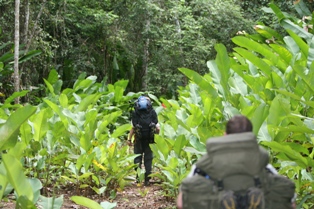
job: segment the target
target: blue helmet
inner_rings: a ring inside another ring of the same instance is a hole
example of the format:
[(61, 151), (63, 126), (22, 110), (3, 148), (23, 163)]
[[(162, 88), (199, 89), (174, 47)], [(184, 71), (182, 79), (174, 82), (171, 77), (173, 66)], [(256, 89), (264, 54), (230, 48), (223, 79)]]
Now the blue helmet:
[(138, 99), (137, 104), (139, 110), (144, 110), (148, 109), (149, 105), (150, 107), (150, 102), (148, 98), (144, 96), (140, 96)]

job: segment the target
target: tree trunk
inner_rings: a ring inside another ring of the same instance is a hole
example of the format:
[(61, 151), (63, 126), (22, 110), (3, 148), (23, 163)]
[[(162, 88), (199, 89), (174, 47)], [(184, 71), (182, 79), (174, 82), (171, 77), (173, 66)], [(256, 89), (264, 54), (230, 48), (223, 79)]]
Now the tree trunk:
[(30, 34), (30, 36), (28, 40), (27, 39), (27, 43), (25, 51), (27, 53), (29, 49), (32, 42), (33, 37), (39, 33), (39, 30), (37, 29), (38, 23), (40, 19), (42, 13), (46, 3), (46, 0), (43, 0), (41, 7), (37, 15), (37, 17), (34, 23), (34, 26)]
[[(147, 77), (146, 79), (148, 67), (149, 53), (149, 45), (150, 39), (148, 38), (146, 38), (144, 42), (143, 51), (143, 58), (142, 71), (143, 75), (142, 80), (142, 88), (143, 90), (147, 90)], [(150, 24), (150, 21), (147, 21), (146, 26)]]
[[(148, 10), (146, 13), (146, 19), (144, 31), (144, 38), (143, 51), (143, 55), (142, 72), (142, 90), (147, 90), (147, 72), (148, 68), (149, 52), (149, 45), (150, 41), (148, 33), (150, 29), (150, 18)], [(150, 1), (148, 1), (148, 6), (150, 3)]]
[(27, 43), (28, 38), (29, 22), (30, 11), (29, 8), (29, 0), (25, 0), (25, 19), (24, 28), (23, 43)]
[[(15, 0), (15, 33), (14, 42), (15, 46), (14, 47), (14, 90), (15, 92), (19, 92), (19, 88), (20, 84), (18, 63), (19, 59), (19, 14), (20, 0)], [(19, 97), (16, 97), (15, 99), (15, 103), (18, 104), (19, 104)]]
[[(180, 21), (178, 16), (176, 13), (175, 18), (175, 20), (177, 32), (178, 38), (180, 40), (182, 40), (182, 33)], [(180, 46), (179, 48), (181, 56), (182, 56), (183, 66), (185, 66), (184, 59), (185, 61), (184, 57), (184, 53), (182, 47)], [(183, 80), (184, 85), (187, 85), (188, 81), (187, 77), (184, 77)], [(180, 3), (179, 1), (178, 4)]]

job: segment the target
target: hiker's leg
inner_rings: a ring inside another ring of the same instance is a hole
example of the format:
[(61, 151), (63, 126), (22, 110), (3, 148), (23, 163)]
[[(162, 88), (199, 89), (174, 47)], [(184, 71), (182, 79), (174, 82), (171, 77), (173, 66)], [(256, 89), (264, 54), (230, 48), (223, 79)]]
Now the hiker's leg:
[(136, 140), (134, 144), (134, 154), (140, 154), (140, 155), (134, 158), (134, 164), (136, 164), (139, 166), (135, 168), (136, 171), (138, 167), (139, 168), (141, 169), (143, 155), (143, 151), (141, 141), (137, 140)]
[(148, 182), (150, 178), (149, 175), (150, 175), (152, 171), (152, 167), (153, 153), (151, 149), (150, 148), (149, 144), (147, 144), (149, 143), (145, 144), (144, 154), (144, 158), (145, 174), (145, 181), (147, 181)]

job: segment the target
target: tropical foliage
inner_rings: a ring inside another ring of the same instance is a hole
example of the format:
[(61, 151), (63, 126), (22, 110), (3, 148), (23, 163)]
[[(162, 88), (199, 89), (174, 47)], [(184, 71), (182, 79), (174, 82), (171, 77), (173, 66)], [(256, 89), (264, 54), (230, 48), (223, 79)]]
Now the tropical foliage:
[[(226, 121), (235, 114), (244, 114), (252, 120), (259, 143), (268, 149), (272, 157), (271, 162), (280, 172), (296, 182), (298, 198), (298, 208), (312, 208), (314, 200), (313, 188), (314, 184), (313, 118), (314, 114), (313, 91), (314, 61), (314, 22), (313, 15), (301, 1), (295, 6), (302, 19), (283, 12), (273, 4), (263, 10), (277, 17), (284, 33), (280, 33), (272, 27), (263, 24), (255, 25), (255, 35), (245, 31), (231, 39), (235, 46), (231, 52), (227, 43), (215, 45), (216, 58), (207, 62), (207, 72), (202, 76), (202, 71), (179, 68), (180, 77), (186, 76), (190, 81), (181, 81), (187, 84), (177, 88), (177, 99), (158, 98), (150, 93), (162, 127), (160, 135), (156, 135), (156, 143), (150, 146), (154, 153), (154, 177), (162, 180), (163, 195), (173, 198), (177, 195), (178, 187), (189, 171), (191, 166), (205, 151), (205, 142), (209, 137), (222, 135)], [(129, 115), (134, 99), (144, 92), (133, 93), (129, 91), (129, 82), (121, 77), (111, 80), (112, 84), (106, 83), (113, 77), (115, 71), (107, 74), (107, 78), (83, 73), (73, 80), (77, 63), (67, 60), (66, 55), (79, 56), (86, 52), (82, 41), (74, 46), (82, 50), (82, 54), (73, 51), (61, 50), (59, 56), (64, 58), (63, 66), (58, 66), (55, 71), (50, 68), (48, 56), (44, 79), (44, 86), (40, 87), (42, 97), (36, 97), (36, 104), (12, 104), (15, 98), (27, 95), (27, 90), (16, 92), (2, 101), (0, 111), (0, 149), (1, 153), (0, 170), (0, 199), (4, 199), (14, 191), (17, 207), (35, 208), (39, 206), (46, 208), (61, 208), (64, 196), (45, 197), (50, 194), (47, 188), (51, 186), (53, 193), (64, 186), (69, 186), (75, 189), (76, 195), (70, 199), (78, 204), (92, 208), (115, 208), (114, 200), (118, 190), (123, 190), (135, 174), (133, 162), (134, 156), (125, 142), (130, 127)], [(117, 21), (117, 14), (97, 13), (88, 7), (81, 7), (82, 1), (69, 1), (67, 5), (62, 1), (57, 4), (47, 2), (54, 12), (55, 34), (73, 34), (66, 30), (65, 22), (69, 20), (72, 30), (84, 29), (87, 38), (92, 30), (81, 20), (73, 16), (78, 12), (89, 17), (110, 19), (109, 23)], [(165, 42), (171, 42), (178, 37), (169, 40), (160, 38), (157, 34), (151, 34), (158, 38), (153, 40), (165, 48), (155, 50), (161, 54), (168, 50), (170, 58), (179, 57), (168, 45), (166, 50)], [(122, 46), (123, 41), (119, 40), (122, 48), (117, 47), (112, 60), (112, 70), (118, 71), (121, 48), (134, 49), (132, 45)], [(201, 10), (194, 11), (184, 5), (176, 4), (171, 12), (179, 15), (205, 12)], [(192, 42), (201, 37), (193, 33), (193, 19), (187, 18), (185, 28), (189, 32), (185, 38), (190, 37)], [(10, 69), (10, 61), (5, 59), (13, 56), (8, 53), (0, 57), (0, 73)], [(126, 12), (121, 8), (106, 2), (96, 5), (91, 2), (93, 8), (107, 7), (120, 14)], [(70, 8), (66, 6), (75, 6), (78, 11), (66, 17), (57, 12), (59, 8)], [(182, 44), (182, 48), (192, 53), (184, 59), (192, 63), (199, 54), (193, 54), (192, 45)], [(102, 196), (103, 202), (97, 202), (84, 197), (85, 192), (92, 192)], [(89, 56), (78, 69), (96, 69), (93, 65), (85, 66), (95, 57)], [(140, 8), (128, 3), (128, 8), (144, 11), (147, 5), (140, 1)], [(160, 13), (162, 6), (149, 8), (153, 14)], [(206, 46), (198, 45), (197, 50), (208, 52)], [(166, 60), (160, 60), (160, 65), (171, 66)], [(164, 24), (165, 28), (175, 30), (171, 24)], [(100, 41), (95, 47), (108, 46)], [(132, 69), (132, 63), (127, 63), (125, 69)], [(108, 41), (114, 34), (105, 34)], [(74, 73), (69, 81), (67, 76), (69, 72)], [(34, 57), (38, 52), (34, 51), (28, 55)], [(157, 19), (145, 19), (147, 23)], [(165, 84), (169, 84), (166, 79), (161, 79)], [(151, 68), (152, 75), (157, 68)], [(215, 43), (205, 42), (209, 46)], [(142, 13), (134, 11), (133, 15)], [(157, 16), (166, 19), (169, 17)], [(70, 45), (74, 43), (64, 42)], [(140, 20), (142, 16), (135, 19)]]
[[(104, 83), (96, 83), (96, 77), (91, 76), (86, 78), (83, 74), (77, 79), (74, 86), (61, 91), (62, 81), (58, 79), (57, 71), (51, 71), (48, 78), (45, 82), (47, 86), (47, 95), (38, 106), (14, 106), (9, 103), (19, 94), (15, 94), (1, 106), (1, 118), (2, 122), (0, 131), (2, 136), (0, 147), (2, 151), (1, 160), (1, 198), (4, 197), (14, 189), (17, 199), (17, 204), (33, 207), (35, 203), (40, 204), (55, 204), (48, 207), (58, 207), (62, 205), (62, 197), (58, 197), (55, 202), (43, 196), (46, 192), (47, 187), (51, 187), (56, 191), (62, 186), (68, 185), (75, 189), (77, 195), (81, 194), (83, 189), (87, 191), (92, 191), (98, 194), (114, 198), (118, 189), (123, 189), (128, 182), (126, 178), (134, 169), (133, 160), (135, 156), (129, 153), (128, 146), (124, 146), (126, 133), (131, 127), (128, 116), (131, 101), (141, 93), (122, 95), (129, 81), (122, 80), (112, 85), (104, 85)], [(89, 202), (82, 197), (73, 197), (73, 201), (80, 203)], [(42, 187), (44, 192), (40, 194)]]
[[(303, 22), (281, 12), (274, 4), (270, 4), (270, 8), (264, 11), (274, 13), (278, 18), (283, 28), (287, 31), (287, 35), (282, 36), (274, 30), (264, 25), (255, 26), (258, 35), (245, 34), (241, 36), (234, 37), (232, 40), (237, 46), (232, 54), (228, 54), (225, 46), (221, 44), (216, 45), (217, 54), (216, 59), (207, 62), (209, 72), (203, 76), (189, 69), (182, 68), (179, 70), (192, 81), (187, 87), (179, 90), (180, 94), (178, 100), (162, 100), (167, 107), (162, 113), (161, 117), (164, 124), (163, 138), (157, 137), (157, 144), (153, 146), (157, 163), (164, 169), (156, 176), (166, 176), (165, 188), (177, 188), (178, 183), (193, 163), (205, 150), (205, 142), (208, 137), (221, 135), (226, 121), (235, 114), (243, 114), (249, 117), (253, 122), (254, 132), (258, 137), (259, 143), (269, 149), (272, 157), (271, 163), (276, 166), (280, 173), (294, 180), (297, 186), (299, 208), (313, 208), (313, 191), (314, 181), (312, 168), (314, 164), (313, 135), (313, 74), (314, 70), (313, 57), (314, 36), (313, 27), (313, 20), (310, 13), (302, 3), (299, 10), (304, 12)], [(160, 151), (161, 147), (169, 148)]]
[[(170, 97), (176, 94), (177, 85), (184, 86), (188, 81), (177, 71), (177, 67), (187, 67), (203, 74), (206, 70), (206, 61), (214, 56), (215, 52), (212, 48), (216, 42), (223, 43), (231, 50), (233, 44), (230, 40), (239, 30), (252, 31), (252, 22), (247, 18), (243, 18), (240, 6), (233, 0), (219, 1), (201, 1), (197, 0), (189, 1), (130, 0), (106, 1), (101, 2), (93, 0), (87, 2), (82, 0), (73, 1), (63, 0), (44, 1), (34, 0), (26, 0), (21, 3), (21, 33), (21, 45), (25, 52), (32, 50), (41, 50), (43, 54), (20, 67), (22, 89), (34, 90), (34, 86), (41, 88), (30, 92), (24, 100), (34, 102), (34, 96), (44, 96), (42, 78), (47, 77), (51, 68), (55, 68), (63, 81), (64, 88), (73, 86), (78, 74), (85, 71), (89, 75), (96, 75), (99, 83), (104, 80), (111, 85), (120, 79), (129, 79), (127, 90), (135, 92), (145, 90), (153, 91), (158, 95)], [(0, 45), (11, 41), (14, 33), (14, 8), (11, 0), (1, 0), (0, 5), (1, 16), (0, 23), (2, 32), (0, 41)], [(8, 45), (3, 51), (10, 51)], [(7, 87), (6, 90), (12, 92), (12, 88)], [(10, 75), (5, 78), (10, 81)]]

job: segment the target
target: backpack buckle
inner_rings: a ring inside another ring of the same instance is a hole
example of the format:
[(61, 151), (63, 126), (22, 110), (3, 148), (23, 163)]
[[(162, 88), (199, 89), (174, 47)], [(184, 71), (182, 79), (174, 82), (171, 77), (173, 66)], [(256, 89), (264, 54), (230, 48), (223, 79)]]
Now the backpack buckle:
[(255, 178), (254, 176), (254, 181), (255, 187), (260, 188), (261, 188), (261, 183), (260, 178), (256, 176)]
[(224, 188), (223, 181), (222, 180), (218, 180), (217, 183), (218, 191), (222, 191)]

